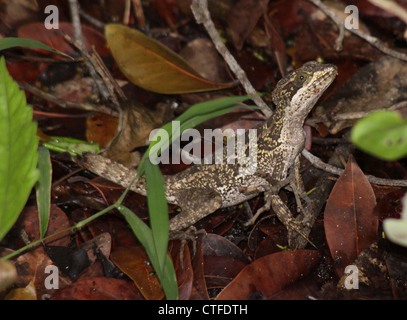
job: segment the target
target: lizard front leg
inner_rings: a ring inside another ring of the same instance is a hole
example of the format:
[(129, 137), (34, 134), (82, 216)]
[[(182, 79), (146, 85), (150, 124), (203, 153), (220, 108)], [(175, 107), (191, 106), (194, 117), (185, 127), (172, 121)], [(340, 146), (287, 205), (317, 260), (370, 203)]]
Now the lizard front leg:
[[(263, 187), (265, 190), (264, 194), (265, 200), (265, 204), (258, 210), (254, 216), (245, 223), (245, 227), (254, 223), (260, 214), (271, 209), (272, 208), (279, 220), (286, 228), (288, 232), (288, 242), (290, 248), (294, 248), (303, 247), (308, 242), (314, 246), (310, 240), (307, 237), (303, 231), (304, 227), (303, 221), (304, 215), (307, 216), (301, 204), (301, 198), (308, 200), (306, 198), (302, 180), (299, 170), (299, 157), (297, 157), (294, 165), (289, 176), (285, 179), (281, 181), (272, 180), (267, 174), (260, 174), (264, 179), (268, 181), (269, 185), (268, 187)], [(301, 212), (298, 219), (294, 217), (288, 208), (284, 203), (278, 194), (281, 188), (285, 187), (286, 185), (290, 185), (295, 195), (297, 203)]]
[(314, 246), (310, 240), (306, 236), (302, 231), (303, 227), (302, 223), (295, 218), (293, 216), (288, 208), (279, 196), (274, 194), (265, 195), (270, 198), (271, 205), (273, 210), (276, 214), (279, 220), (286, 228), (288, 232), (288, 244), (291, 249), (298, 249), (299, 246), (298, 241), (299, 238), (303, 238), (309, 242)]

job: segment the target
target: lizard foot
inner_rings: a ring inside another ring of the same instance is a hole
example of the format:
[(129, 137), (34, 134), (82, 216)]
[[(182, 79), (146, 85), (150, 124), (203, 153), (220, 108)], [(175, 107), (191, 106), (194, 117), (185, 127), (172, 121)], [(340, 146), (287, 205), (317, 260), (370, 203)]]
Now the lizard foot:
[[(288, 241), (290, 249), (301, 249), (305, 246), (307, 242), (316, 248), (316, 247), (309, 239), (306, 232), (307, 226), (300, 221), (293, 217), (293, 216), (287, 207), (278, 195), (270, 195), (272, 207), (278, 218), (283, 224), (286, 228), (288, 232)], [(305, 239), (306, 242), (302, 241), (298, 241), (299, 238)]]
[(265, 204), (259, 209), (257, 211), (254, 216), (245, 222), (244, 226), (246, 227), (254, 224), (261, 213), (273, 209), (281, 223), (285, 226), (288, 232), (288, 241), (290, 249), (298, 249), (304, 247), (308, 243), (315, 247), (316, 247), (309, 239), (307, 236), (307, 226), (300, 221), (293, 217), (293, 216), (287, 207), (283, 202), (280, 197), (272, 190), (265, 193)]
[(198, 230), (193, 226), (192, 226), (185, 231), (170, 231), (169, 238), (171, 240), (179, 240), (181, 241), (180, 252), (180, 261), (181, 269), (183, 269), (183, 255), (185, 246), (189, 240), (192, 244), (192, 256), (194, 256), (196, 252), (196, 245), (197, 239), (199, 235), (205, 235), (207, 230), (203, 229)]
[(248, 220), (244, 223), (244, 226), (247, 227), (254, 224), (259, 216), (263, 213), (263, 212), (268, 211), (271, 209), (271, 199), (268, 199), (266, 196), (265, 198), (266, 202), (262, 207), (258, 209), (254, 215)]

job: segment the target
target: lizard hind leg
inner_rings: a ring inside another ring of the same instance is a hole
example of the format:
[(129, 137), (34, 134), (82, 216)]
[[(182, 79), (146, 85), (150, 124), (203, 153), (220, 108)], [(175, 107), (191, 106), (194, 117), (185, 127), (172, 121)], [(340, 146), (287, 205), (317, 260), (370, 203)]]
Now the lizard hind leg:
[(183, 255), (184, 247), (187, 241), (191, 241), (193, 248), (193, 255), (195, 255), (196, 247), (196, 239), (199, 234), (205, 233), (205, 230), (196, 230), (193, 225), (200, 220), (211, 214), (222, 206), (222, 200), (220, 194), (212, 190), (196, 188), (194, 189), (185, 189), (177, 190), (175, 195), (177, 199), (178, 205), (182, 209), (181, 213), (170, 220), (170, 239), (175, 240), (181, 240), (180, 258), (181, 264), (181, 268), (183, 268)]
[(182, 208), (182, 212), (170, 220), (170, 232), (175, 232), (183, 230), (192, 226), (197, 222), (222, 207), (222, 199), (219, 193), (213, 190), (198, 188), (192, 189), (183, 189), (177, 190), (175, 196), (177, 200), (177, 205)]

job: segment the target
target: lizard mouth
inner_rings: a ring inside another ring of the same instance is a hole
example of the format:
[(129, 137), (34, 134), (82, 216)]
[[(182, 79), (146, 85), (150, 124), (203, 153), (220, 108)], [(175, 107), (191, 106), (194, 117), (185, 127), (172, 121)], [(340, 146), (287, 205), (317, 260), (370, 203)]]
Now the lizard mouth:
[(316, 93), (322, 90), (322, 91), (326, 89), (329, 85), (335, 78), (337, 74), (337, 69), (334, 65), (330, 66), (328, 70), (324, 70), (326, 71), (321, 75), (312, 83), (311, 87)]
[(325, 65), (321, 70), (317, 71), (308, 87), (303, 88), (304, 90), (302, 100), (299, 96), (299, 101), (294, 102), (293, 109), (294, 114), (303, 113), (309, 114), (308, 113), (315, 103), (334, 80), (337, 74), (337, 70), (336, 66), (332, 65)]

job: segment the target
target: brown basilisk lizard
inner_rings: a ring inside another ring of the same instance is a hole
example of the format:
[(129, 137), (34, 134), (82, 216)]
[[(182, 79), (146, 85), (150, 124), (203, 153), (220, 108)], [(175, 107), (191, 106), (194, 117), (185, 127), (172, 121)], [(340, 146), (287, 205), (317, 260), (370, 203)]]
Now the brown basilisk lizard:
[[(178, 231), (186, 229), (218, 209), (233, 206), (248, 200), (264, 192), (266, 203), (247, 224), (253, 223), (260, 213), (272, 207), (281, 222), (285, 225), (289, 232), (289, 247), (296, 247), (294, 240), (301, 231), (301, 219), (293, 217), (278, 195), (278, 191), (286, 183), (289, 172), (294, 172), (295, 165), (304, 146), (305, 136), (303, 129), (304, 120), (319, 98), (334, 80), (337, 74), (336, 66), (329, 64), (320, 64), (316, 62), (308, 62), (279, 81), (272, 94), (273, 101), (276, 106), (274, 113), (265, 123), (257, 127), (257, 166), (255, 172), (248, 174), (241, 170), (246, 164), (237, 163), (233, 164), (226, 164), (194, 165), (177, 174), (165, 177), (166, 196), (169, 203), (175, 204), (182, 208), (182, 212), (170, 220), (170, 231)], [(136, 175), (136, 171), (95, 154), (85, 154), (84, 159), (84, 166), (94, 173), (123, 186), (127, 187)], [(144, 179), (138, 179), (131, 189), (140, 194), (146, 195)]]

